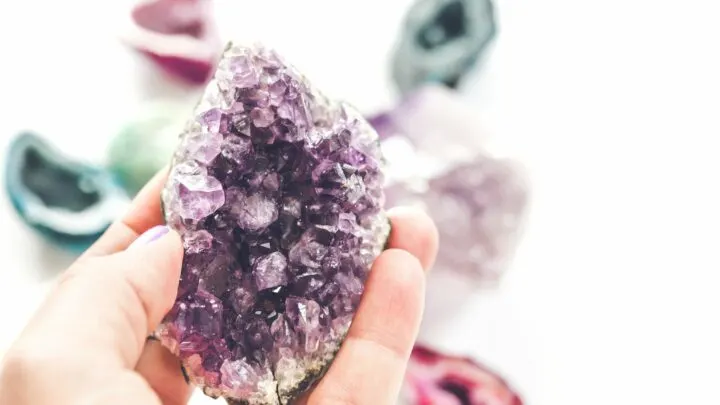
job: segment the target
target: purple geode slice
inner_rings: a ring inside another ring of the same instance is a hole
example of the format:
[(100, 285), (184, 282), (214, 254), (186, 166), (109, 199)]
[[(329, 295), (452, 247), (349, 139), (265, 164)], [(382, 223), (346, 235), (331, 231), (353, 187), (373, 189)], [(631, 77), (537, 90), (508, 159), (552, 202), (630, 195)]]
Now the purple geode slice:
[(344, 338), (360, 299), (371, 264), (383, 249), (390, 228), (382, 207), (384, 203), (382, 161), (376, 132), (356, 111), (344, 103), (327, 100), (307, 80), (272, 51), (260, 46), (244, 47), (229, 44), (215, 74), (182, 135), (162, 197), (167, 223), (181, 234), (186, 248), (177, 301), (156, 333), (165, 346), (180, 357), (191, 380), (212, 397), (223, 396), (232, 402), (254, 404), (285, 404), (298, 396), (325, 372)]

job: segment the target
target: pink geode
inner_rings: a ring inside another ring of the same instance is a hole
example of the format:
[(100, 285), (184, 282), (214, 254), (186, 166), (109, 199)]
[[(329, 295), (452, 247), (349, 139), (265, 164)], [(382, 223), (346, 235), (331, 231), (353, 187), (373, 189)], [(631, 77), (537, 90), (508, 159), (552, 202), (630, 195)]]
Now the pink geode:
[(211, 0), (142, 0), (132, 11), (131, 17), (133, 24), (125, 39), (132, 46), (155, 62), (162, 70), (175, 77), (195, 85), (206, 83), (210, 76), (221, 51), (221, 45), (214, 21)]
[(400, 400), (398, 405), (523, 405), (522, 400), (505, 381), (493, 372), (469, 358), (442, 354), (426, 347), (415, 346), (407, 369)]
[(243, 47), (229, 44), (215, 74), (181, 136), (163, 196), (166, 221), (184, 237), (185, 253), (177, 301), (156, 333), (164, 345), (180, 357), (191, 380), (209, 395), (251, 405), (288, 403), (310, 387), (326, 370), (343, 340), (359, 302), (371, 264), (382, 251), (390, 228), (382, 207), (384, 203), (382, 161), (376, 132), (356, 111), (345, 103), (326, 100), (308, 81), (272, 51), (262, 47)]

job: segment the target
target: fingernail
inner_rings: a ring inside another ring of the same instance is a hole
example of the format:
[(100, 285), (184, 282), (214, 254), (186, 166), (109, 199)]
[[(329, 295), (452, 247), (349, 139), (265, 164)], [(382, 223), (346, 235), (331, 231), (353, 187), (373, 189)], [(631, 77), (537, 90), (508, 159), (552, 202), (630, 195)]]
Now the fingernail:
[(139, 245), (143, 245), (148, 244), (154, 241), (159, 239), (163, 236), (169, 232), (169, 228), (164, 225), (160, 225), (152, 228), (147, 231), (138, 237), (129, 247), (129, 249), (135, 247)]

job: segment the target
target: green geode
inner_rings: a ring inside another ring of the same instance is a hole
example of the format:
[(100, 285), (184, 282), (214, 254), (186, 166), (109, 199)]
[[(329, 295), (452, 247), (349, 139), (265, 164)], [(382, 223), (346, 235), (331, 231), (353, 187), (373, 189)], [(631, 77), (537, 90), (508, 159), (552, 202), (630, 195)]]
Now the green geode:
[(160, 170), (169, 163), (184, 122), (183, 118), (187, 116), (190, 107), (177, 103), (164, 102), (146, 105), (141, 115), (125, 125), (111, 143), (108, 155), (108, 166), (118, 179), (128, 194), (134, 195)]

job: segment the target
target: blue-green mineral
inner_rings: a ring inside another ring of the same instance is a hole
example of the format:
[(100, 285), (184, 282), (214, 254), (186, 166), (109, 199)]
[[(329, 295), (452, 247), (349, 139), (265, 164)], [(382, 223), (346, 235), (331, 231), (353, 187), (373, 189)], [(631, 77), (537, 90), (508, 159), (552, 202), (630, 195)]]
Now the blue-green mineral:
[(441, 83), (453, 89), (457, 86), (465, 74), (473, 68), (496, 34), (496, 26), (493, 3), (489, 0), (417, 0), (406, 16), (400, 39), (393, 56), (392, 76), (400, 93), (405, 94), (427, 82)]
[(95, 241), (126, 206), (129, 201), (127, 196), (116, 184), (111, 175), (103, 169), (71, 159), (34, 133), (22, 133), (12, 141), (5, 162), (5, 188), (14, 208), (23, 221), (51, 242), (75, 252), (82, 251)]

